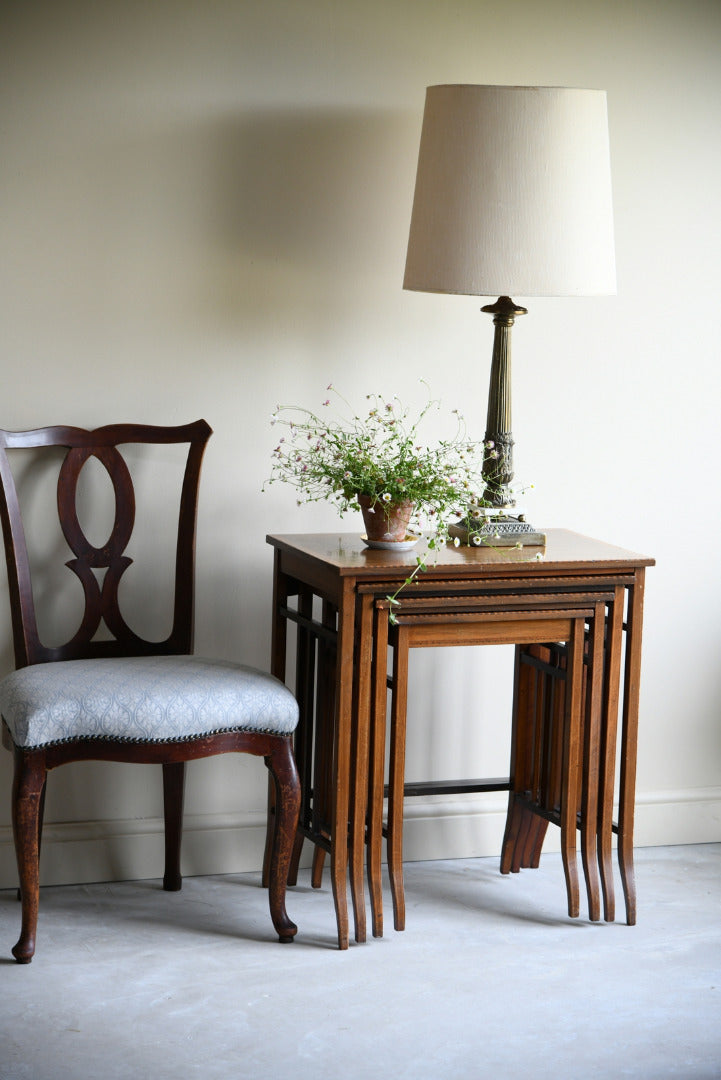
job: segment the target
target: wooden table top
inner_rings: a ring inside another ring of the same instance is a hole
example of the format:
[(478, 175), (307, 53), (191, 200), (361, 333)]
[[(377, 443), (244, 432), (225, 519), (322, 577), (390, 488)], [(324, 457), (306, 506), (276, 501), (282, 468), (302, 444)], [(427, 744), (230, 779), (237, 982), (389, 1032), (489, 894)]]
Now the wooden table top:
[(482, 576), (505, 572), (510, 568), (517, 574), (570, 570), (630, 570), (655, 564), (655, 559), (564, 529), (548, 529), (546, 533), (547, 541), (544, 547), (494, 548), (483, 545), (476, 547), (447, 545), (439, 551), (429, 550), (422, 539), (415, 549), (398, 553), (367, 548), (358, 534), (334, 532), (267, 535), (266, 541), (278, 550), (301, 558), (342, 577), (353, 577), (366, 580), (395, 578), (409, 573), (416, 565), (419, 555), (426, 563), (428, 576)]

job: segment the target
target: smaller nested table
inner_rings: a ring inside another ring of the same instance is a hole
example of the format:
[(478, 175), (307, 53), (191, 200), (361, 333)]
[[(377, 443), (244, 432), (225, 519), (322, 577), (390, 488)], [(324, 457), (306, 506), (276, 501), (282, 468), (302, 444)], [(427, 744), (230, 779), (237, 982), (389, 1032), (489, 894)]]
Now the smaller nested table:
[[(576, 858), (576, 822), (581, 820), (581, 845), (590, 919), (600, 919), (597, 814), (600, 776), (582, 747), (584, 727), (590, 743), (597, 743), (602, 706), (601, 678), (583, 677), (603, 664), (603, 653), (592, 647), (615, 594), (603, 588), (592, 591), (542, 592), (543, 578), (534, 584), (512, 581), (490, 586), (475, 582), (473, 595), (411, 595), (394, 606), (394, 620), (388, 633), (388, 600), (376, 600), (374, 691), (371, 719), (371, 774), (368, 816), (368, 872), (374, 936), (382, 935), (382, 903), (380, 883), (385, 727), (387, 687), (392, 691), (387, 834), (388, 866), (396, 930), (405, 929), (402, 852), (406, 715), (409, 649), (415, 647), (502, 644), (517, 644), (514, 689), (511, 780), (472, 782), (460, 791), (511, 790), (512, 796), (501, 860), (502, 873), (538, 864), (540, 845), (536, 841), (541, 821), (543, 835), (550, 819), (560, 826), (562, 858), (567, 887), (569, 916), (579, 915), (579, 888)], [(521, 671), (526, 646), (541, 646), (551, 640), (564, 642), (564, 678), (556, 702), (539, 700), (529, 709), (529, 696), (522, 696)], [(613, 890), (611, 864), (600, 863), (605, 897)], [(524, 809), (530, 812), (534, 839), (527, 854), (529, 828), (520, 829)], [(421, 786), (407, 785), (409, 795), (438, 790), (437, 783)], [(390, 644), (393, 652), (392, 677), (388, 678), (385, 654)], [(540, 790), (552, 796), (543, 802), (550, 815), (540, 817)], [(548, 786), (549, 763), (555, 772), (553, 787)], [(608, 642), (611, 650), (621, 645)]]
[[(653, 560), (565, 530), (549, 530), (545, 549), (452, 548), (425, 554), (428, 568), (401, 592), (396, 624), (389, 627), (387, 599), (415, 568), (417, 552), (396, 553), (366, 549), (358, 536), (330, 534), (268, 536), (275, 551), (273, 607), (272, 673), (286, 680), (293, 660), (301, 717), (296, 736), (296, 751), (303, 789), (303, 802), (291, 876), (293, 884), (304, 839), (315, 844), (312, 882), (318, 886), (325, 854), (329, 852), (339, 948), (349, 946), (347, 879), (349, 869), (356, 941), (365, 941), (364, 858), (367, 843), (373, 933), (383, 933), (379, 875), (384, 788), (382, 748), (387, 686), (392, 688), (392, 748), (389, 791), (389, 855), (396, 924), (402, 926), (402, 848), (400, 843), (403, 796), (464, 791), (508, 790), (509, 806), (501, 863), (503, 873), (537, 864), (548, 821), (560, 825), (570, 915), (578, 914), (575, 838), (579, 827), (590, 918), (599, 918), (599, 872), (606, 920), (614, 919), (611, 837), (616, 830), (628, 923), (636, 922), (636, 896), (633, 869), (633, 822), (644, 575)], [(404, 785), (402, 764), (407, 650), (416, 645), (516, 643), (510, 777)], [(617, 723), (623, 670), (618, 823), (612, 822)], [(288, 656), (287, 623), (296, 624), (295, 650)], [(386, 679), (387, 648), (394, 648), (393, 678)]]

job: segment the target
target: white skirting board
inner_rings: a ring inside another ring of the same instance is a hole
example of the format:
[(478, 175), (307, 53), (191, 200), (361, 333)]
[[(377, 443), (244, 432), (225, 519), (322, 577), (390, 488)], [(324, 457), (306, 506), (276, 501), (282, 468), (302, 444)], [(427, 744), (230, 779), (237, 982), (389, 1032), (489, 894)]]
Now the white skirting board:
[[(159, 818), (51, 824), (45, 826), (42, 845), (41, 882), (47, 885), (161, 878), (163, 870), (163, 823)], [(500, 852), (506, 813), (506, 798), (497, 794), (449, 798), (413, 798), (406, 801), (404, 856), (409, 861), (495, 856)], [(185, 820), (182, 853), (182, 872), (189, 876), (258, 871), (262, 863), (265, 835), (265, 811), (254, 811), (236, 815), (188, 815)], [(636, 793), (635, 845), (639, 847), (721, 842), (721, 787)], [(18, 882), (11, 828), (0, 829), (0, 888), (14, 888)], [(543, 851), (558, 850), (558, 830), (550, 825)], [(303, 865), (309, 865), (310, 845), (305, 844)]]

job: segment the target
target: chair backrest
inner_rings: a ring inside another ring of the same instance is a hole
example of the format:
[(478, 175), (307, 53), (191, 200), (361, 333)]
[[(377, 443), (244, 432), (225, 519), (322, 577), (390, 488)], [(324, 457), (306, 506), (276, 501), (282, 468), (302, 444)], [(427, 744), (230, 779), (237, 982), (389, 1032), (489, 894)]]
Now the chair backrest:
[[(203, 419), (184, 426), (165, 427), (133, 424), (118, 424), (90, 430), (74, 427), (51, 427), (19, 432), (0, 430), (0, 511), (5, 545), (16, 667), (42, 662), (108, 656), (191, 653), (193, 637), (195, 530), (201, 462), (211, 429)], [(127, 463), (118, 447), (130, 444), (188, 444), (180, 496), (175, 567), (172, 630), (164, 641), (149, 641), (139, 636), (127, 624), (120, 611), (117, 594), (121, 578), (133, 560), (124, 554), (135, 525), (136, 502), (134, 486)], [(15, 479), (11, 469), (8, 450), (54, 447), (66, 448), (57, 483), (57, 504), (61, 530), (74, 556), (66, 564), (80, 579), (84, 594), (84, 616), (72, 638), (61, 645), (46, 646), (40, 641), (31, 579), (31, 565)], [(109, 538), (99, 548), (89, 541), (79, 521), (76, 500), (81, 469), (93, 457), (108, 471), (115, 497), (114, 521)], [(103, 621), (111, 635), (110, 641), (95, 638)]]

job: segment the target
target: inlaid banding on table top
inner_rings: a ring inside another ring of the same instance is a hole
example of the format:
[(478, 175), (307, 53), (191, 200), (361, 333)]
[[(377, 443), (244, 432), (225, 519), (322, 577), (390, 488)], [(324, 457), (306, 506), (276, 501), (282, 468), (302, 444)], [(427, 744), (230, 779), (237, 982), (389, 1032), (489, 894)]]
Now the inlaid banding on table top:
[(267, 535), (266, 540), (282, 555), (283, 570), (292, 573), (298, 569), (304, 581), (313, 575), (313, 569), (355, 579), (357, 583), (400, 575), (415, 567), (418, 554), (427, 560), (428, 572), (443, 578), (522, 576), (539, 572), (565, 574), (634, 572), (637, 568), (654, 565), (653, 558), (565, 529), (545, 529), (546, 543), (544, 548), (496, 549), (486, 545), (470, 547), (449, 545), (441, 549), (428, 551), (422, 547), (402, 553), (372, 550), (366, 547), (357, 533), (311, 533)]

